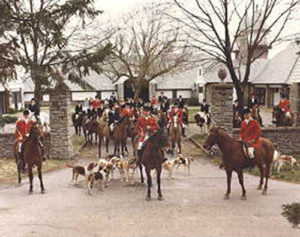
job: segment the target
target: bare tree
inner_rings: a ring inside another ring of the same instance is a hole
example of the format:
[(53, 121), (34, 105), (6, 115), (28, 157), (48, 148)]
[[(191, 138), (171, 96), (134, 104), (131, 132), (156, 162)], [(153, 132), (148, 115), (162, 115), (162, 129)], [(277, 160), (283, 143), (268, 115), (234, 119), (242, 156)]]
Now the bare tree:
[[(300, 0), (246, 0), (242, 1), (232, 0), (197, 0), (189, 1), (173, 0), (174, 4), (178, 7), (180, 15), (176, 14), (169, 15), (172, 19), (176, 19), (186, 30), (186, 34), (192, 41), (191, 46), (205, 53), (206, 57), (202, 60), (222, 64), (227, 67), (236, 90), (239, 102), (239, 109), (243, 109), (244, 95), (249, 79), (252, 63), (267, 51), (279, 38), (288, 22), (299, 5)], [(240, 60), (236, 63), (233, 53), (237, 46), (240, 50)], [(242, 74), (236, 69), (243, 67)], [(262, 50), (260, 47), (262, 44), (266, 46)]]
[(113, 44), (115, 45), (112, 55), (108, 59), (104, 72), (115, 82), (122, 77), (127, 77), (134, 90), (134, 98), (139, 97), (143, 87), (147, 86), (150, 81), (165, 74), (177, 72), (181, 70), (185, 70), (189, 63), (188, 63), (191, 56), (191, 50), (182, 43), (182, 38), (177, 22), (175, 25), (173, 20), (167, 19), (165, 14), (161, 14), (168, 9), (163, 5), (151, 3), (150, 5), (139, 7), (133, 12), (127, 15), (123, 18), (117, 33), (115, 35)]

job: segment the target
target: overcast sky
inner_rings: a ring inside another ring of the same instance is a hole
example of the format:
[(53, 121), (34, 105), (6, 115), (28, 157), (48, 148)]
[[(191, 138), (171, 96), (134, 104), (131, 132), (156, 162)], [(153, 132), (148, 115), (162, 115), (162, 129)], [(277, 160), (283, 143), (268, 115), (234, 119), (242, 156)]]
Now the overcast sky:
[[(134, 9), (137, 5), (142, 4), (153, 1), (154, 0), (95, 0), (95, 2), (97, 9), (100, 9), (105, 11), (104, 16), (101, 17), (113, 19), (118, 19), (119, 16)], [(300, 32), (300, 18), (298, 18), (298, 21), (291, 22), (286, 28), (284, 32), (284, 35), (289, 35), (297, 33), (295, 32)], [(280, 45), (276, 45), (271, 51), (271, 58), (275, 54), (279, 52), (282, 48), (286, 46), (286, 43)], [(167, 0), (155, 0), (161, 2)]]

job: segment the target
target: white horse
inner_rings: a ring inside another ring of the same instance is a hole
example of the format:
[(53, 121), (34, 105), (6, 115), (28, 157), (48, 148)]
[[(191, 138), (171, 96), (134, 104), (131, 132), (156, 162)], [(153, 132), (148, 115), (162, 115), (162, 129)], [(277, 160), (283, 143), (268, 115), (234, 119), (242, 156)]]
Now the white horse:
[(194, 118), (197, 124), (200, 128), (200, 131), (201, 135), (206, 134), (208, 133), (210, 126), (211, 122), (210, 115), (202, 111), (199, 111), (199, 112), (195, 114)]
[[(49, 132), (50, 130), (50, 121), (49, 114), (45, 112), (40, 112), (40, 116), (39, 114), (38, 118), (40, 121), (40, 123), (43, 128), (43, 132)], [(30, 112), (29, 116), (31, 120), (36, 121), (34, 122), (38, 122), (34, 114), (35, 113)]]

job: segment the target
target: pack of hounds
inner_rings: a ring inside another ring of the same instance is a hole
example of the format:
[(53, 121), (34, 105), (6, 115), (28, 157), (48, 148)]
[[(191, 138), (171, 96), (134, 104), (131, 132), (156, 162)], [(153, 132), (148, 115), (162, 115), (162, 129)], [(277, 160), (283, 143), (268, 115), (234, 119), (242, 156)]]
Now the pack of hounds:
[[(97, 184), (99, 189), (103, 191), (104, 189), (109, 187), (109, 181), (114, 178), (114, 171), (119, 169), (120, 177), (120, 181), (123, 182), (134, 184), (134, 178), (135, 172), (137, 168), (137, 157), (128, 157), (109, 155), (104, 159), (100, 159), (96, 162), (92, 162), (87, 165), (88, 166), (74, 165), (69, 164), (66, 166), (72, 169), (72, 181), (75, 185), (78, 183), (79, 177), (83, 177), (86, 182), (88, 193), (90, 195), (94, 194), (92, 193), (93, 187)], [(162, 165), (163, 170), (165, 170), (168, 174), (168, 179), (171, 180), (172, 178), (173, 171), (175, 168), (177, 169), (181, 166), (185, 167), (187, 174), (190, 175), (191, 165), (193, 158), (185, 157), (181, 154), (179, 154), (178, 157), (171, 159), (165, 159)]]

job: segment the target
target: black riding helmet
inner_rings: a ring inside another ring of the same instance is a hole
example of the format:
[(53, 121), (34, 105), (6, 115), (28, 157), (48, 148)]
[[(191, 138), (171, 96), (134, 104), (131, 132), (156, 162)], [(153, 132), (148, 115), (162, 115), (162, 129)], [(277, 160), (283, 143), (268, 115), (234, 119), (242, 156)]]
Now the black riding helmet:
[(29, 115), (29, 111), (28, 110), (24, 110), (23, 113), (24, 116), (28, 116)]
[(243, 111), (244, 116), (246, 114), (250, 114), (251, 112), (249, 108), (245, 108)]

